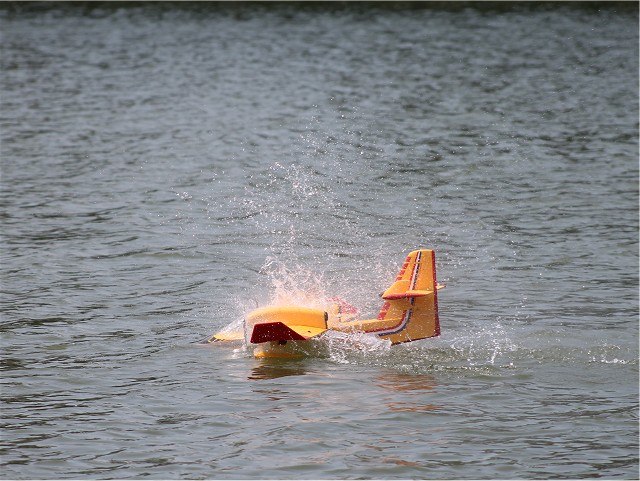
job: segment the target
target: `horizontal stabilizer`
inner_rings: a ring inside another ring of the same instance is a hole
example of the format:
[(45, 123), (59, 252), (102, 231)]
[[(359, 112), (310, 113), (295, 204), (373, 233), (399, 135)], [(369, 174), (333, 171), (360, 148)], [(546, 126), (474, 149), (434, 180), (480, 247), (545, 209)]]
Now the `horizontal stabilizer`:
[(406, 292), (385, 294), (381, 297), (385, 300), (394, 300), (410, 298), (422, 297), (430, 294), (434, 294), (432, 290), (408, 290)]
[(281, 322), (275, 322), (270, 322), (258, 323), (254, 325), (251, 337), (250, 342), (255, 344), (272, 341), (306, 340), (323, 333), (328, 329), (309, 326), (291, 325), (287, 325)]

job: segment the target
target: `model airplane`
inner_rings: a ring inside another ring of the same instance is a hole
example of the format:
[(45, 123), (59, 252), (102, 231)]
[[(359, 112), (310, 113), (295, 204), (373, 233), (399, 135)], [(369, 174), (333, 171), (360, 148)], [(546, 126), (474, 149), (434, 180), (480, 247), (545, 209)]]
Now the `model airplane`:
[(436, 283), (435, 255), (433, 250), (424, 249), (411, 252), (407, 257), (394, 282), (381, 296), (384, 302), (376, 319), (356, 320), (358, 310), (338, 298), (330, 299), (325, 309), (319, 309), (296, 306), (278, 306), (256, 309), (245, 317), (242, 329), (216, 333), (208, 339), (207, 343), (244, 340), (248, 344), (258, 345), (253, 353), (257, 357), (288, 357), (298, 355), (305, 343), (329, 331), (370, 333), (395, 344), (438, 336), (440, 332), (437, 298), (437, 291), (445, 286)]

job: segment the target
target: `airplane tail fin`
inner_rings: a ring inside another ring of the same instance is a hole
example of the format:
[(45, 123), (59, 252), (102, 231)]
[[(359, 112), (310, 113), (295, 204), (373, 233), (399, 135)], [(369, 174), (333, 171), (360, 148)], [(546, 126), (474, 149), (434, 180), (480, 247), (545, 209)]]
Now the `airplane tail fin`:
[(384, 322), (385, 328), (376, 331), (377, 335), (394, 343), (406, 342), (440, 335), (440, 327), (438, 315), (437, 290), (443, 287), (437, 284), (436, 278), (435, 255), (433, 250), (423, 249), (409, 253), (393, 284), (382, 294), (384, 303), (377, 318), (378, 321), (392, 321)]

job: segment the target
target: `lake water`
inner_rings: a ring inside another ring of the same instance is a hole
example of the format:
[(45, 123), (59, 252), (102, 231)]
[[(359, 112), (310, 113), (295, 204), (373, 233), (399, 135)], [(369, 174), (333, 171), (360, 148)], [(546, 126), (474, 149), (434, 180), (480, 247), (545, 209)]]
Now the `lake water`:
[[(0, 6), (1, 58), (2, 401), (1, 476), (12, 479), (108, 478), (203, 479), (461, 479), (638, 478), (638, 4), (572, 5), (335, 5), (95, 4), (49, 5), (17, 3)], [(369, 315), (380, 309), (379, 293), (390, 284), (408, 251), (422, 247), (436, 250), (438, 280), (448, 285), (439, 295), (442, 337), (392, 347), (367, 337), (325, 339), (324, 353), (291, 362), (258, 360), (244, 346), (201, 346), (197, 342), (280, 294), (300, 291), (341, 296)]]

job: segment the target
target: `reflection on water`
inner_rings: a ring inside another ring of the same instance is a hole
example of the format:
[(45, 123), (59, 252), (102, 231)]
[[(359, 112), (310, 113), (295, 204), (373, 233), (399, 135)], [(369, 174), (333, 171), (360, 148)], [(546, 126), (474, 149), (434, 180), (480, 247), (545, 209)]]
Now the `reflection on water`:
[(379, 386), (385, 389), (396, 392), (420, 392), (431, 391), (436, 388), (436, 382), (435, 377), (428, 375), (417, 375), (394, 372), (390, 371), (376, 378)]
[(399, 398), (403, 400), (398, 402), (399, 397), (395, 395), (383, 397), (385, 403), (391, 411), (426, 412), (438, 410), (441, 406), (431, 403), (424, 403), (428, 399), (428, 395), (436, 389), (437, 385), (435, 377), (428, 375), (410, 374), (406, 374), (395, 372), (388, 372), (376, 378), (376, 384), (384, 389), (396, 393), (400, 392), (405, 394)]
[(251, 373), (247, 377), (248, 380), (262, 380), (275, 379), (288, 376), (301, 376), (307, 374), (307, 369), (298, 361), (283, 361), (275, 359), (262, 359), (258, 360), (255, 360), (261, 364), (251, 369)]
[(382, 459), (382, 462), (390, 464), (394, 464), (399, 466), (418, 467), (423, 467), (424, 465), (420, 463), (414, 462), (409, 461), (393, 457), (386, 457)]

